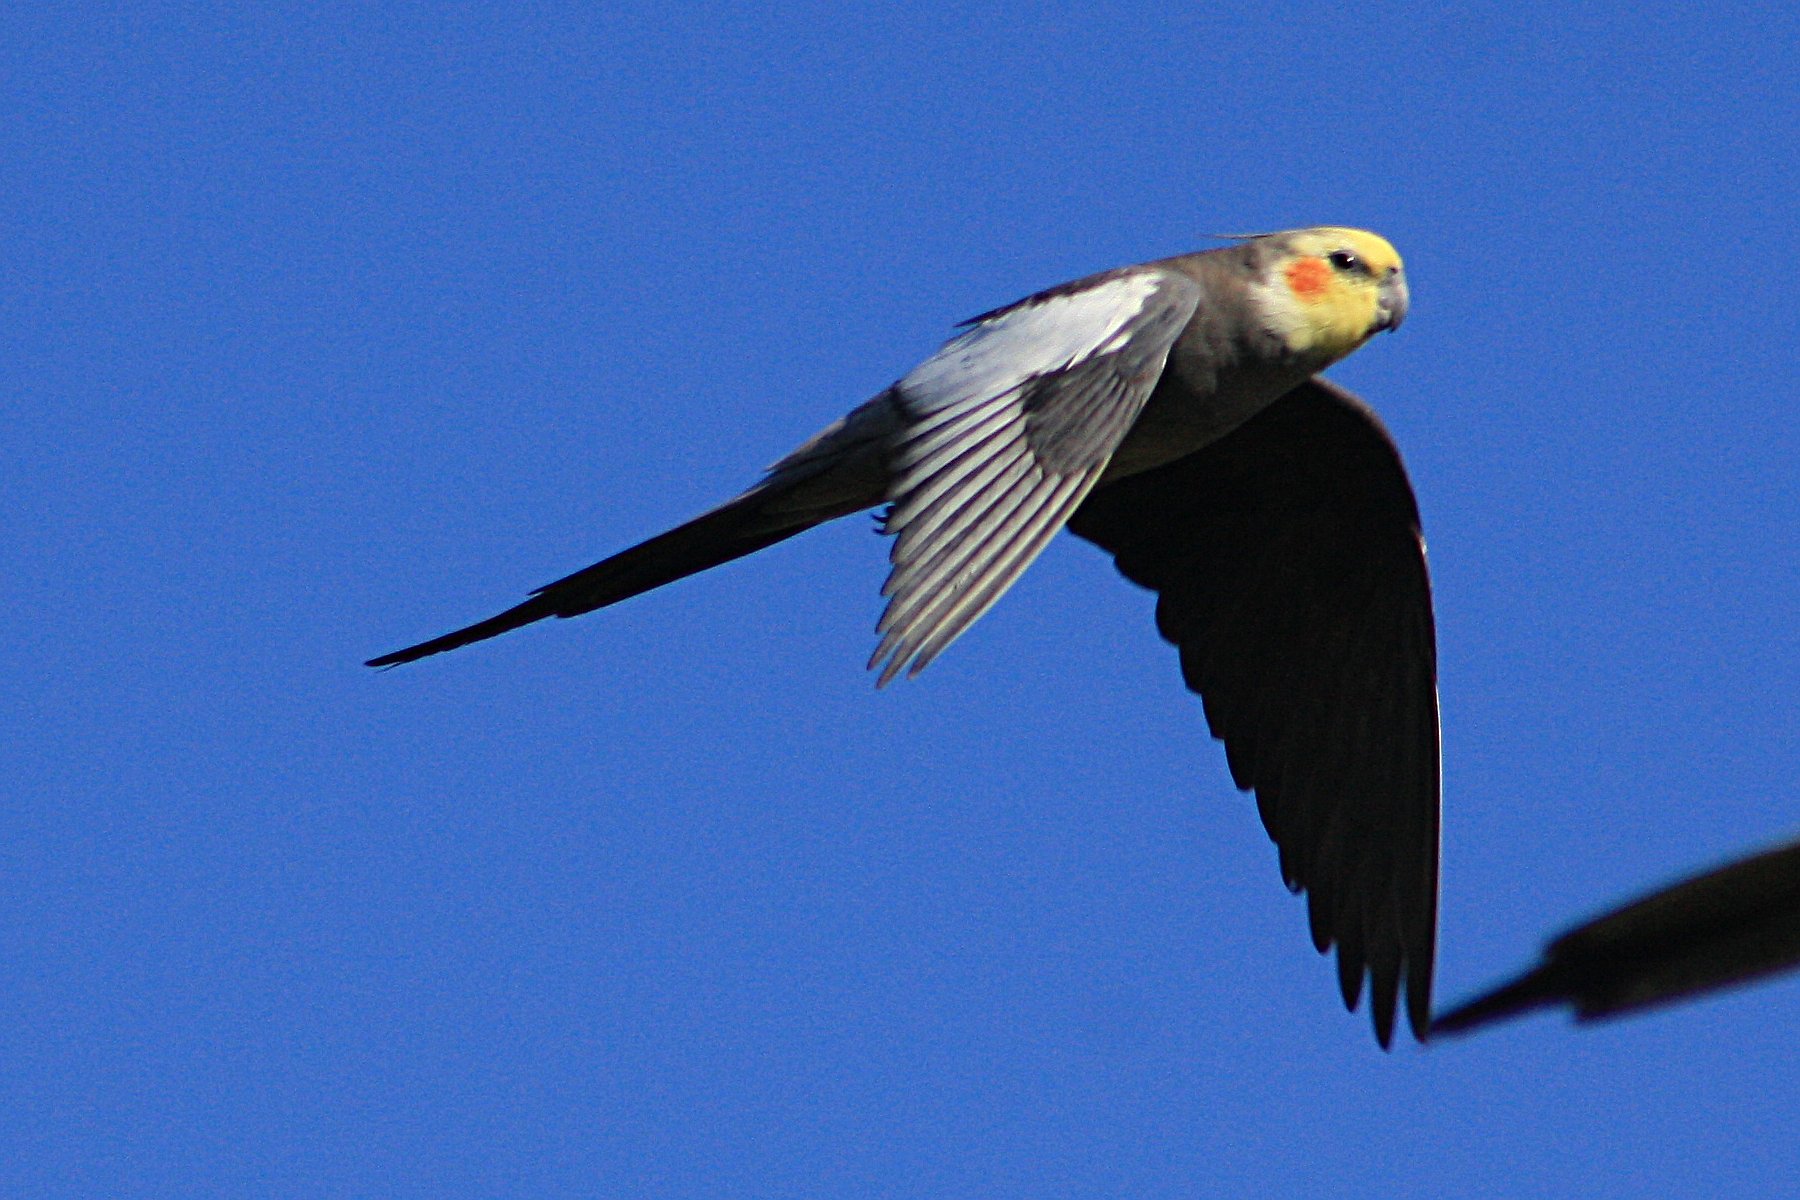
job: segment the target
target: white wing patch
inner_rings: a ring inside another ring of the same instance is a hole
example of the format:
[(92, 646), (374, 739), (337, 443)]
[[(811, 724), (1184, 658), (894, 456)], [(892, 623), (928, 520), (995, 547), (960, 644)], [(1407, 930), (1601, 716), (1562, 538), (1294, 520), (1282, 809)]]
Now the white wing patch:
[(1148, 270), (1122, 275), (1086, 289), (1019, 304), (977, 324), (955, 338), (898, 383), (910, 411), (922, 415), (998, 398), (1032, 376), (1052, 373), (1089, 358), (1119, 350), (1129, 337), (1129, 325), (1163, 281), (1162, 273)]
[[(1101, 277), (1090, 285), (1052, 291), (996, 313), (957, 337), (896, 384), (893, 392), (906, 424), (894, 447), (887, 532), (897, 535), (890, 557), (893, 567), (883, 591), (890, 601), (877, 629), (883, 637), (870, 663), (884, 685), (903, 670), (915, 675), (998, 599), (1086, 497), (1159, 378), (1169, 347), (1196, 307), (1199, 287), (1185, 276), (1148, 267)], [(1033, 442), (1033, 412), (1075, 421), (1074, 450), (1058, 450), (1053, 464)]]

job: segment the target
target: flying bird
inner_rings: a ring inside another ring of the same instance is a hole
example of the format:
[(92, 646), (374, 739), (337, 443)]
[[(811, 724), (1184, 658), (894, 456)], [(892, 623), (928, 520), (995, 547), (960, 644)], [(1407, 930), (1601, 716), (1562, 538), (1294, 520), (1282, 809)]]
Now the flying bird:
[(1457, 1033), (1541, 1007), (1569, 1004), (1581, 1022), (1614, 1017), (1748, 982), (1800, 966), (1800, 842), (1768, 850), (1658, 891), (1576, 928), (1549, 943), (1540, 966), (1436, 1019), (1432, 1033)]
[(769, 546), (826, 521), (886, 505), (880, 525), (893, 538), (873, 668), (880, 684), (921, 671), (996, 601), (1062, 526), (1102, 547), (1127, 578), (1158, 593), (1157, 628), (1178, 649), (1185, 683), (1197, 693), (1238, 788), (1253, 790), (1289, 889), (1307, 894), (1312, 938), (1321, 954), (1336, 946), (1341, 995), (1354, 1011), (1367, 976), (1377, 1040), (1389, 1045), (1401, 986), (1413, 1035), (1427, 1035), (1435, 940), (1440, 793), (1435, 633), (1419, 514), (1401, 459), (1381, 423), (1359, 400), (1316, 374), (1405, 318), (1409, 295), (1401, 258), (1385, 239), (1361, 229), (1320, 227), (1242, 238), (1225, 247), (1116, 269), (1051, 288), (964, 322), (959, 334), (897, 382), (781, 459), (749, 491), (693, 520), (537, 590), (530, 599), (487, 620), (370, 661), (377, 668), (418, 660), (544, 619), (584, 614)]

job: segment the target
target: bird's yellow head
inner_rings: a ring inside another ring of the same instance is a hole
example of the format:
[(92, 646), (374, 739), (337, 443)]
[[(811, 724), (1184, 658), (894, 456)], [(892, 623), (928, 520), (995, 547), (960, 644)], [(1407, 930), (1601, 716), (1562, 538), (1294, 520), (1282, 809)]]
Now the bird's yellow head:
[(1316, 362), (1320, 368), (1349, 354), (1378, 332), (1398, 327), (1407, 312), (1408, 294), (1402, 260), (1390, 242), (1373, 233), (1352, 228), (1320, 227), (1269, 235), (1266, 240), (1272, 252), (1260, 285), (1272, 331), (1282, 338), (1290, 352)]

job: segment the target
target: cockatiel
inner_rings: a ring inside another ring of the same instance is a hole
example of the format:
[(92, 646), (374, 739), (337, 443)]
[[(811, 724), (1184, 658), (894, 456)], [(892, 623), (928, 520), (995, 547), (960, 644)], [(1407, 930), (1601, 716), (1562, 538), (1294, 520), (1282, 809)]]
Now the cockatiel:
[(1322, 953), (1337, 945), (1341, 993), (1353, 1010), (1368, 974), (1377, 1039), (1388, 1045), (1403, 978), (1409, 1022), (1420, 1039), (1428, 1030), (1435, 933), (1440, 787), (1435, 635), (1417, 503), (1394, 445), (1370, 410), (1317, 373), (1403, 320), (1409, 300), (1402, 260), (1387, 240), (1363, 230), (1325, 226), (1239, 239), (1222, 248), (1121, 268), (1058, 286), (980, 316), (911, 372), (776, 463), (754, 487), (711, 512), (540, 589), (527, 602), (464, 629), (370, 660), (373, 667), (409, 662), (542, 620), (586, 613), (769, 546), (823, 522), (884, 505), (891, 564), (873, 661), (880, 683), (918, 673), (990, 607), (1063, 526), (1111, 553), (1124, 576), (1159, 593), (1158, 630), (1173, 644), (1239, 787), (1254, 791), (1289, 889), (1308, 893), (1312, 939)]

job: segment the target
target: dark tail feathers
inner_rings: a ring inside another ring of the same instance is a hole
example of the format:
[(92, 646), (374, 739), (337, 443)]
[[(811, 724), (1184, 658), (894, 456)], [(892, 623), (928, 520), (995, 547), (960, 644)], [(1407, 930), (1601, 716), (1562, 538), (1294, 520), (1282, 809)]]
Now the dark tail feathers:
[(488, 619), (419, 644), (368, 660), (367, 666), (387, 668), (484, 640), (548, 617), (571, 617), (598, 609), (743, 556), (793, 536), (822, 521), (854, 511), (772, 515), (767, 510), (770, 493), (761, 487), (693, 520), (537, 590), (532, 599)]

